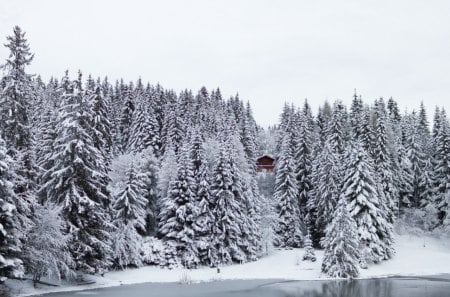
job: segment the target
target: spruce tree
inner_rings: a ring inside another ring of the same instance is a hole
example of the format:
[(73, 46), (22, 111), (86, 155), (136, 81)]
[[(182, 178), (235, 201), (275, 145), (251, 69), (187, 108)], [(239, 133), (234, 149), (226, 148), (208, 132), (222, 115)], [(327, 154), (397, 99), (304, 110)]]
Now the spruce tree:
[(118, 146), (120, 151), (123, 152), (127, 151), (127, 147), (129, 143), (131, 124), (132, 124), (133, 114), (136, 107), (135, 96), (132, 83), (128, 86), (123, 86), (124, 89), (121, 93), (123, 104), (120, 106), (123, 106), (120, 117), (118, 140), (119, 142)]
[(10, 165), (12, 161), (7, 154), (6, 146), (4, 141), (0, 136), (0, 280), (3, 281), (8, 277), (21, 277), (24, 272), (22, 262), (19, 258), (21, 250), (21, 245), (18, 239), (17, 233), (20, 227), (17, 218), (15, 203), (17, 197), (13, 190), (13, 185), (11, 179), (12, 175), (10, 169)]
[(240, 228), (242, 224), (240, 212), (241, 212), (240, 206), (233, 192), (233, 178), (228, 154), (224, 147), (217, 158), (213, 171), (213, 178), (211, 182), (211, 195), (214, 207), (213, 212), (215, 216), (212, 227), (212, 265), (216, 266), (230, 263), (234, 260), (243, 259), (243, 252), (238, 245), (241, 238), (241, 230)]
[(169, 143), (173, 146), (175, 153), (178, 153), (182, 145), (182, 141), (185, 136), (185, 124), (184, 124), (177, 108), (176, 102), (171, 102), (166, 105), (164, 112), (164, 123), (162, 127), (162, 150), (164, 153)]
[(16, 25), (13, 29), (13, 35), (7, 37), (7, 42), (5, 45), (10, 52), (5, 64), (1, 66), (5, 74), (1, 80), (0, 97), (0, 133), (6, 144), (7, 149), (7, 153), (14, 161), (11, 168), (14, 178), (14, 192), (18, 195), (14, 203), (20, 223), (18, 236), (23, 237), (33, 225), (32, 220), (32, 209), (35, 202), (35, 196), (34, 194), (37, 170), (35, 164), (33, 148), (33, 139), (30, 126), (30, 112), (32, 100), (32, 85), (31, 76), (25, 72), (26, 68), (31, 62), (34, 56), (31, 52), (23, 31)]
[(316, 260), (316, 258), (314, 250), (310, 232), (308, 231), (305, 237), (303, 244), (305, 251), (305, 252), (302, 259), (304, 260), (302, 261), (308, 261), (315, 262)]
[(105, 192), (106, 187), (104, 183), (107, 178), (101, 169), (103, 164), (99, 164), (103, 159), (101, 154), (95, 146), (92, 138), (93, 130), (90, 109), (87, 99), (83, 94), (81, 87), (81, 77), (72, 83), (66, 75), (63, 82), (64, 92), (56, 130), (56, 136), (53, 155), (48, 159), (52, 166), (43, 176), (43, 183), (40, 189), (45, 201), (53, 202), (63, 207), (63, 216), (66, 222), (65, 233), (70, 234), (69, 249), (75, 262), (75, 268), (88, 273), (102, 272), (108, 268), (110, 252), (109, 242), (110, 218), (106, 207), (109, 203), (109, 197)]
[(91, 89), (86, 89), (86, 95), (88, 98), (92, 111), (92, 118), (93, 134), (92, 136), (94, 144), (98, 151), (100, 151), (102, 155), (104, 160), (106, 174), (108, 170), (106, 168), (109, 166), (112, 155), (112, 146), (111, 123), (109, 119), (108, 103), (102, 90), (102, 87), (99, 80), (95, 84), (92, 80), (92, 85)]
[(346, 125), (347, 127), (346, 118), (347, 120), (345, 107), (341, 100), (339, 100), (334, 103), (330, 121), (327, 127), (326, 133), (327, 135), (327, 139), (329, 143), (330, 147), (333, 151), (335, 153), (339, 155), (343, 154), (345, 149), (346, 133)]
[(363, 133), (363, 128), (362, 128), (364, 113), (363, 114), (364, 109), (363, 100), (362, 102), (361, 96), (357, 96), (356, 89), (355, 91), (351, 105), (350, 110), (350, 122), (352, 133), (353, 140), (354, 139), (361, 139), (361, 137)]
[(234, 254), (233, 259), (237, 262), (242, 262), (250, 260), (256, 260), (261, 247), (260, 231), (258, 226), (259, 218), (258, 208), (259, 206), (259, 192), (253, 175), (254, 171), (252, 169), (249, 173), (249, 164), (246, 163), (247, 155), (243, 146), (236, 133), (230, 136), (228, 150), (232, 181), (232, 191), (235, 200), (239, 206), (239, 212), (236, 212), (237, 221), (240, 222), (241, 240), (237, 243), (243, 253)]
[(144, 185), (144, 189), (143, 195), (146, 200), (146, 216), (145, 220), (146, 224), (146, 235), (153, 235), (156, 233), (157, 221), (158, 198), (158, 194), (157, 192), (159, 164), (156, 158), (152, 149), (148, 148), (141, 153), (142, 161), (140, 167), (140, 172), (142, 176)]
[(362, 252), (363, 252), (362, 261), (375, 262), (391, 258), (393, 252), (392, 243), (392, 226), (387, 217), (387, 213), (382, 205), (383, 201), (377, 187), (373, 165), (368, 156), (359, 142), (355, 142), (348, 149), (346, 156), (347, 160), (344, 180), (340, 199), (346, 199), (350, 213), (355, 220), (358, 228), (357, 230)]
[(276, 202), (276, 211), (277, 217), (275, 229), (275, 245), (281, 247), (299, 247), (301, 243), (301, 228), (299, 206), (297, 200), (297, 183), (294, 172), (295, 168), (291, 143), (292, 142), (291, 138), (292, 136), (286, 133), (282, 142), (281, 151), (276, 164), (276, 177), (274, 198)]
[(138, 266), (142, 265), (140, 258), (141, 246), (142, 239), (138, 232), (145, 233), (146, 229), (146, 221), (145, 223), (147, 200), (143, 197), (145, 186), (140, 175), (132, 162), (127, 171), (124, 187), (116, 196), (113, 207), (115, 218), (116, 229), (113, 235), (112, 244), (114, 261), (114, 265), (121, 268), (131, 265)]
[[(297, 113), (297, 121), (298, 133), (295, 140), (296, 144), (295, 149), (294, 158), (296, 166), (295, 172), (296, 176), (298, 191), (298, 201), (301, 219), (304, 225), (307, 219), (310, 215), (310, 211), (308, 208), (308, 203), (311, 198), (312, 187), (311, 180), (312, 160), (313, 138), (313, 132), (314, 128), (312, 115), (309, 106), (305, 100), (305, 108)], [(312, 219), (308, 221), (312, 223)]]
[(332, 149), (328, 141), (327, 141), (314, 163), (314, 182), (315, 188), (313, 194), (313, 201), (315, 209), (315, 232), (319, 238), (314, 239), (317, 241), (323, 238), (325, 234), (325, 227), (331, 222), (332, 216), (337, 205), (342, 182), (342, 175), (339, 156)]
[(131, 163), (127, 171), (125, 183), (123, 188), (120, 192), (116, 194), (115, 200), (112, 207), (115, 212), (115, 219), (120, 220), (125, 224), (131, 223), (136, 229), (142, 232), (146, 229), (145, 222), (147, 201), (144, 198), (144, 192), (145, 186), (142, 180), (143, 178), (138, 172), (133, 163)]
[(332, 277), (345, 278), (356, 278), (359, 274), (360, 245), (358, 237), (357, 225), (351, 214), (349, 213), (345, 199), (340, 199), (337, 208), (333, 214), (333, 218), (330, 224), (327, 226), (325, 240), (322, 242), (325, 249), (322, 265), (322, 272)]
[(196, 268), (199, 263), (198, 252), (195, 243), (194, 219), (196, 218), (197, 211), (194, 190), (194, 179), (191, 160), (188, 154), (187, 148), (183, 146), (183, 151), (179, 158), (177, 166), (177, 178), (171, 183), (168, 196), (163, 206), (174, 210), (172, 213), (159, 222), (159, 230), (162, 236), (162, 240), (177, 247), (177, 255), (180, 260), (182, 265), (187, 268)]
[(374, 151), (374, 160), (375, 170), (378, 175), (378, 183), (383, 195), (381, 195), (384, 199), (380, 201), (380, 206), (386, 214), (389, 223), (393, 224), (394, 220), (394, 214), (396, 207), (398, 204), (398, 190), (394, 180), (392, 158), (388, 146), (388, 137), (389, 129), (384, 102), (381, 97), (376, 103), (375, 110), (375, 128)]
[(156, 119), (152, 108), (147, 106), (144, 102), (140, 102), (137, 106), (133, 114), (132, 122), (130, 130), (130, 134), (128, 146), (128, 150), (133, 152), (138, 153), (148, 148), (150, 148), (155, 152), (159, 151), (159, 140), (158, 129)]
[(211, 265), (210, 251), (211, 251), (210, 245), (213, 219), (214, 219), (214, 215), (212, 212), (213, 205), (210, 190), (210, 174), (206, 158), (206, 154), (203, 142), (204, 142), (198, 130), (192, 130), (190, 137), (190, 150), (189, 154), (193, 163), (194, 183), (194, 192), (198, 209), (197, 216), (194, 222), (194, 230), (196, 234), (196, 243), (201, 263), (205, 265)]
[(444, 110), (442, 110), (440, 116), (440, 125), (439, 129), (436, 133), (435, 140), (434, 139), (436, 150), (436, 161), (434, 166), (435, 200), (436, 205), (439, 212), (438, 217), (441, 223), (445, 226), (450, 226), (450, 153), (450, 127)]

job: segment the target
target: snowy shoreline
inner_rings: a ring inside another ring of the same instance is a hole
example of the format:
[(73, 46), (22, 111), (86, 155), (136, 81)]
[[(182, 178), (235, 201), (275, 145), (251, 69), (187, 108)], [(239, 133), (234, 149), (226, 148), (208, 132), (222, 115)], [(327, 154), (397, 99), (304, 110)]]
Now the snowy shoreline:
[[(90, 280), (95, 280), (95, 284), (84, 286), (80, 286), (62, 282), (61, 287), (52, 288), (43, 286), (35, 290), (30, 282), (8, 281), (8, 285), (13, 289), (15, 294), (23, 297), (58, 292), (82, 291), (101, 288), (148, 283), (198, 283), (229, 280), (269, 280), (292, 281), (324, 281), (332, 279), (320, 272), (321, 261), (323, 256), (323, 251), (316, 251), (317, 262), (300, 261), (304, 249), (294, 249), (292, 250), (275, 250), (269, 255), (254, 262), (221, 267), (221, 273), (217, 274), (216, 269), (208, 268), (201, 268), (194, 270), (189, 270), (181, 268), (167, 269), (150, 266), (140, 268), (109, 272), (104, 277), (96, 276), (86, 276)], [(367, 279), (397, 277), (408, 277), (427, 276), (450, 273), (450, 243), (448, 239), (440, 239), (432, 237), (421, 237), (410, 235), (397, 235), (395, 244), (397, 252), (393, 259), (371, 266), (367, 270), (362, 270), (359, 279)]]

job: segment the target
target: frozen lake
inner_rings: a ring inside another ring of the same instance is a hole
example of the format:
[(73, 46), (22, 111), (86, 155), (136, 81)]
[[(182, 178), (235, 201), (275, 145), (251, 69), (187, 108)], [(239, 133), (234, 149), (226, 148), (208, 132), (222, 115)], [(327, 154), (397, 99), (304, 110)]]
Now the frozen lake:
[(346, 281), (308, 281), (244, 280), (240, 281), (234, 280), (203, 283), (187, 285), (172, 283), (151, 283), (135, 285), (127, 285), (116, 287), (74, 292), (46, 294), (45, 297), (75, 297), (84, 296), (115, 297), (211, 297), (264, 297), (268, 296), (275, 297), (389, 297), (450, 297), (450, 276), (437, 276), (436, 277), (410, 278), (403, 277), (383, 279), (377, 279)]

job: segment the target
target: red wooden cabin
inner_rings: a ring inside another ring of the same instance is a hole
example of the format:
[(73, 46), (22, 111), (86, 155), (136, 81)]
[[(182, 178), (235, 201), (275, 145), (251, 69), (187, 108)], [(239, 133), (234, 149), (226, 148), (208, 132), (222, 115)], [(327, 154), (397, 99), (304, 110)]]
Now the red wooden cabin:
[(274, 168), (275, 159), (270, 156), (266, 155), (259, 157), (256, 162), (256, 171), (259, 172), (273, 172)]

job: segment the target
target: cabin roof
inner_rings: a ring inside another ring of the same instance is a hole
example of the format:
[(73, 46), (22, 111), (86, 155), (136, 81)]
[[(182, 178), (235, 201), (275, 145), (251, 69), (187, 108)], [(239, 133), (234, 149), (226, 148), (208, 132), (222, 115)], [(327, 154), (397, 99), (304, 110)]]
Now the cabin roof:
[(264, 155), (263, 155), (257, 158), (256, 160), (258, 161), (264, 158), (267, 158), (273, 160), (271, 161), (275, 161), (275, 158), (270, 155), (266, 154)]

